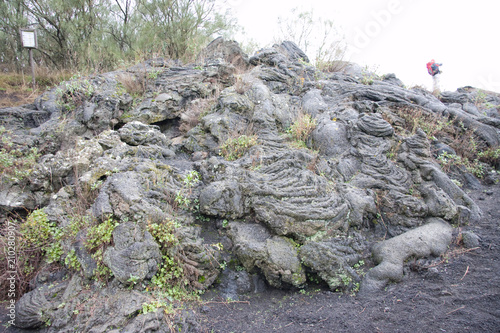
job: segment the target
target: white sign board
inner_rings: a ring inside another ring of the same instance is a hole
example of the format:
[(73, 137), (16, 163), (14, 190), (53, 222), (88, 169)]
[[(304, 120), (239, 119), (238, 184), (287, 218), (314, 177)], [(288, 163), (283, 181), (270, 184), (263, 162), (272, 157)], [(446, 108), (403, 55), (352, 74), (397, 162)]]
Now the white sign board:
[(22, 43), (23, 47), (28, 48), (37, 48), (37, 41), (36, 34), (36, 30), (21, 30), (21, 35)]

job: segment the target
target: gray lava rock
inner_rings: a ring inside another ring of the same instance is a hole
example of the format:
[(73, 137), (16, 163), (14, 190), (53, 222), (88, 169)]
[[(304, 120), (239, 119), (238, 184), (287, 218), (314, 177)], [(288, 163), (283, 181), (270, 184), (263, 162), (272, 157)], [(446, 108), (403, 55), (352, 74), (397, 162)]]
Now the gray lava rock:
[(441, 219), (433, 218), (428, 220), (428, 223), (420, 227), (411, 230), (403, 234), (376, 244), (372, 249), (373, 257), (379, 264), (367, 273), (361, 285), (360, 292), (368, 292), (381, 289), (385, 286), (388, 281), (400, 281), (403, 276), (403, 265), (405, 260), (411, 256), (418, 258), (425, 257), (430, 255), (439, 256), (445, 252), (452, 239), (452, 227)]
[(465, 247), (469, 249), (474, 248), (476, 248), (480, 246), (480, 241), (481, 241), (480, 237), (475, 234), (474, 232), (470, 231), (466, 231), (462, 232), (462, 241)]
[(204, 214), (231, 218), (235, 219), (243, 217), (246, 212), (243, 193), (240, 184), (234, 181), (225, 181), (221, 182), (216, 182), (212, 183), (203, 189), (200, 194), (200, 211)]
[[(41, 154), (28, 177), (8, 180), (0, 170), (0, 220), (7, 218), (7, 212), (46, 207), (51, 223), (66, 231), (75, 214), (126, 221), (114, 230), (114, 243), (105, 250), (104, 259), (115, 275), (105, 288), (95, 288), (95, 297), (86, 300), (82, 285), (90, 282), (97, 265), (85, 248), (86, 226), (75, 236), (64, 238), (63, 251), (73, 250), (83, 270), (74, 275), (67, 287), (57, 279), (51, 288), (41, 273), (19, 302), (20, 326), (33, 328), (51, 320), (50, 332), (81, 331), (164, 331), (166, 326), (152, 314), (139, 314), (146, 296), (125, 289), (130, 279), (137, 281), (151, 279), (163, 257), (144, 224), (175, 221), (176, 246), (169, 249), (185, 270), (187, 285), (203, 291), (216, 281), (224, 261), (236, 255), (247, 271), (226, 277), (237, 282), (227, 289), (230, 294), (249, 290), (257, 285), (252, 277), (262, 274), (271, 286), (283, 288), (304, 286), (306, 270), (326, 281), (331, 289), (350, 288), (361, 279), (353, 265), (365, 258), (369, 240), (384, 234), (396, 236), (374, 246), (373, 255), (379, 263), (362, 282), (363, 291), (378, 289), (390, 280), (401, 280), (405, 258), (442, 254), (452, 234), (448, 222), (463, 224), (481, 218), (481, 211), (471, 198), (455, 184), (432, 158), (429, 134), (420, 129), (407, 133), (408, 120), (401, 112), (431, 115), (458, 131), (473, 130), (479, 144), (497, 148), (500, 143), (498, 112), (499, 96), (483, 91), (485, 104), (478, 103), (478, 90), (468, 86), (453, 93), (443, 92), (439, 99), (421, 88), (406, 89), (393, 74), (380, 78), (350, 63), (344, 72), (319, 72), (296, 45), (288, 41), (260, 51), (248, 59), (235, 42), (217, 38), (199, 57), (201, 64), (184, 66), (171, 60), (153, 59), (127, 69), (72, 81), (44, 93), (33, 105), (0, 110), (0, 121), (12, 134), (12, 144), (21, 150), (36, 146)], [(259, 142), (234, 161), (226, 161), (219, 155), (221, 143), (244, 134), (257, 136)], [(292, 140), (288, 130), (302, 111), (312, 116), (318, 124), (301, 147)], [(140, 101), (123, 91), (123, 82), (154, 74), (143, 86)], [(202, 113), (199, 123), (183, 136), (178, 125), (195, 111)], [(433, 152), (454, 154), (445, 133), (431, 149)], [(87, 91), (75, 105), (70, 105), (68, 86)], [(453, 175), (467, 186), (480, 186), (469, 174)], [(202, 176), (195, 185), (185, 182), (186, 172), (195, 170)], [(196, 329), (197, 325), (188, 314), (178, 324)], [(479, 240), (465, 232), (463, 242), (475, 247)], [(196, 101), (207, 99), (207, 110), (192, 110)], [(495, 173), (487, 172), (486, 181), (495, 182)], [(214, 218), (217, 222), (217, 232), (209, 231)], [(229, 249), (220, 250), (220, 243), (228, 244)], [(368, 74), (373, 80), (360, 79)]]
[(278, 287), (285, 287), (286, 285), (298, 287), (302, 286), (306, 281), (305, 273), (301, 265), (297, 252), (292, 242), (284, 237), (273, 236), (263, 227), (257, 224), (246, 224), (235, 222), (230, 222), (230, 236), (234, 244), (237, 244), (235, 252), (239, 259), (247, 270), (251, 271), (255, 268), (259, 268), (263, 273), (267, 281), (271, 286)]
[(111, 270), (116, 279), (124, 284), (130, 284), (130, 278), (134, 279), (137, 283), (145, 279), (151, 279), (157, 271), (158, 265), (161, 261), (161, 255), (158, 244), (154, 240), (149, 232), (141, 229), (141, 226), (129, 222), (118, 225), (113, 232), (113, 236), (114, 246), (107, 249), (104, 254), (104, 262)]

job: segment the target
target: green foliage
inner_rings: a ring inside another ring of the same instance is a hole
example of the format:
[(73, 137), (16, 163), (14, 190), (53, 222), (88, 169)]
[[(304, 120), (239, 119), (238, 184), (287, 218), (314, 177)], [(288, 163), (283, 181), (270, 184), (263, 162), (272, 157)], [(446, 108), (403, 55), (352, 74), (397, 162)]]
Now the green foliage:
[[(437, 159), (444, 171), (448, 172), (453, 170), (453, 168), (464, 168), (479, 178), (484, 177), (488, 167), (500, 168), (500, 149), (497, 147), (485, 147), (477, 137), (473, 128), (467, 128), (463, 122), (452, 119), (444, 119), (434, 114), (418, 108), (401, 108), (395, 110), (397, 115), (404, 120), (404, 124), (393, 124), (399, 136), (408, 136), (413, 135), (420, 129), (425, 132), (428, 139), (433, 140), (437, 140), (445, 142), (456, 151), (456, 155), (443, 152)], [(393, 122), (390, 118), (386, 120)], [(481, 98), (481, 94), (477, 95)], [(392, 150), (389, 154), (393, 154)]]
[(29, 244), (35, 246), (39, 248), (43, 247), (51, 242), (55, 233), (56, 226), (48, 220), (47, 216), (43, 209), (39, 209), (34, 211), (29, 215), (24, 223), (23, 222), (20, 228), (20, 231), (23, 236), (24, 240)]
[(479, 152), (478, 153), (479, 160), (486, 163), (498, 167), (496, 168), (500, 168), (500, 148), (494, 148), (491, 147)]
[(288, 135), (293, 141), (293, 145), (298, 148), (308, 148), (305, 142), (313, 130), (316, 128), (317, 122), (311, 115), (307, 114), (300, 113), (296, 121), (285, 131)]
[(157, 272), (151, 281), (154, 286), (173, 299), (182, 299), (186, 297), (188, 293), (186, 289), (187, 281), (184, 275), (184, 270), (180, 261), (174, 254), (175, 250), (179, 243), (176, 233), (176, 229), (180, 227), (180, 224), (172, 220), (167, 220), (160, 224), (153, 223), (148, 225), (148, 230), (152, 235), (160, 247), (160, 250), (162, 254), (162, 261), (158, 268)]
[(168, 220), (160, 224), (154, 223), (148, 225), (148, 230), (155, 239), (160, 246), (160, 248), (167, 249), (174, 246), (178, 245), (178, 240), (175, 234), (175, 229), (181, 226), (178, 222), (172, 220)]
[(215, 10), (215, 0), (139, 0), (135, 1), (103, 0), (96, 1), (62, 0), (11, 0), (0, 2), (0, 58), (2, 62), (14, 64), (17, 70), (21, 70), (23, 64), (27, 63), (27, 54), (20, 43), (19, 29), (31, 25), (38, 26), (37, 32), (39, 48), (33, 54), (36, 62), (59, 68), (68, 68), (91, 71), (109, 70), (143, 57), (151, 58), (160, 55), (174, 58), (192, 59), (209, 40), (214, 35), (219, 35), (229, 32), (235, 25), (227, 13), (221, 14)]
[(200, 46), (206, 43), (211, 36), (229, 31), (234, 24), (227, 15), (222, 15), (215, 11), (215, 0), (149, 0), (149, 1), (137, 1), (137, 14), (142, 23), (138, 28), (139, 39), (137, 44), (141, 49), (146, 50), (154, 47), (157, 45), (161, 47), (163, 52), (176, 59), (182, 58), (187, 59), (191, 58), (201, 50)]
[[(20, 220), (16, 221), (8, 220), (5, 225), (10, 225), (9, 230), (0, 232), (0, 245), (5, 244), (7, 235), (17, 237), (16, 248), (16, 267), (9, 267), (9, 270), (17, 270), (16, 284), (19, 288), (18, 291), (20, 296), (27, 291), (29, 286), (29, 282), (38, 271), (40, 266), (43, 261), (50, 264), (65, 264), (69, 269), (80, 270), (80, 265), (74, 249), (70, 251), (64, 256), (66, 249), (64, 245), (73, 243), (78, 232), (84, 228), (90, 221), (90, 217), (86, 216), (70, 216), (69, 225), (63, 228), (59, 226), (54, 221), (50, 221), (43, 209), (39, 209), (31, 212), (25, 220)], [(7, 261), (7, 259), (3, 260), (1, 252), (0, 254), (0, 261)]]
[(148, 73), (148, 78), (151, 79), (157, 79), (158, 76), (161, 72), (161, 70), (153, 70), (149, 72)]
[(23, 5), (24, 1), (21, 0), (0, 1), (0, 59), (8, 63), (9, 61), (16, 66), (16, 70), (20, 70), (22, 65), (27, 62), (27, 52), (23, 52), (23, 49), (18, 37), (20, 29), (27, 27), (28, 19), (26, 14), (26, 10)]
[(63, 107), (68, 110), (72, 111), (77, 107), (82, 105), (86, 99), (90, 98), (94, 92), (94, 87), (91, 82), (87, 79), (78, 78), (78, 76), (75, 76), (68, 81), (66, 81), (57, 88), (56, 93), (59, 97), (60, 102)]
[(130, 276), (128, 280), (127, 279), (127, 283), (128, 281), (131, 287), (135, 285), (136, 285), (139, 280), (139, 277), (137, 276), (133, 276), (135, 275), (130, 274)]
[(81, 269), (81, 266), (79, 262), (74, 249), (72, 249), (66, 256), (65, 261), (64, 261), (66, 266), (70, 269), (72, 269), (78, 271)]
[(191, 205), (191, 201), (190, 196), (192, 192), (192, 188), (200, 181), (200, 176), (197, 171), (191, 170), (193, 171), (188, 172), (182, 180), (184, 185), (182, 189), (177, 192), (174, 200), (178, 205), (184, 208), (189, 208)]
[(101, 223), (89, 228), (86, 241), (88, 250), (92, 250), (95, 249), (111, 242), (112, 233), (116, 227), (119, 223), (111, 217), (108, 218)]
[(486, 102), (486, 98), (487, 96), (486, 92), (480, 89), (479, 88), (476, 92), (476, 96), (474, 102), (474, 103), (476, 106), (480, 106)]
[(61, 229), (55, 223), (50, 221), (43, 209), (39, 209), (32, 212), (20, 226), (19, 231), (22, 237), (19, 245), (20, 261), (24, 267), (24, 273), (28, 275), (36, 270), (42, 258), (45, 257), (48, 263), (58, 262), (61, 258), (63, 251), (61, 241), (63, 233)]
[(92, 258), (97, 262), (97, 269), (94, 271), (96, 280), (104, 280), (106, 281), (111, 277), (112, 273), (110, 269), (103, 263), (103, 256), (105, 248), (111, 243), (113, 230), (120, 224), (111, 217), (109, 217), (101, 223), (91, 227), (87, 230), (86, 247), (92, 254)]
[(466, 158), (459, 156), (460, 155), (448, 154), (447, 152), (443, 152), (437, 159), (445, 171), (449, 171), (452, 166), (464, 167), (470, 172), (479, 178), (483, 178), (485, 174), (485, 170), (484, 166), (480, 161), (476, 159), (472, 160), (472, 161)]
[(173, 286), (182, 287), (182, 281), (184, 276), (184, 272), (181, 265), (177, 259), (169, 255), (163, 255), (162, 258), (162, 263), (161, 263), (158, 271), (152, 279), (151, 282), (157, 287), (166, 291), (168, 291)]
[(12, 132), (7, 130), (2, 126), (0, 126), (0, 134), (1, 138), (0, 147), (0, 180), (5, 179), (18, 182), (28, 178), (31, 174), (38, 158), (41, 156), (36, 147), (29, 148), (24, 145), (15, 144), (13, 138)]
[(174, 200), (178, 205), (182, 207), (187, 208), (190, 206), (191, 202), (190, 198), (181, 190), (179, 190), (176, 194), (176, 196)]
[(365, 85), (371, 85), (373, 84), (375, 80), (379, 79), (378, 75), (368, 71), (369, 70), (364, 70), (361, 77), (360, 82)]
[(189, 189), (190, 189), (194, 186), (199, 182), (200, 182), (200, 175), (197, 171), (191, 170), (193, 171), (188, 172), (184, 178), (183, 181), (184, 185)]
[(220, 155), (224, 157), (227, 161), (232, 161), (242, 157), (251, 147), (258, 144), (258, 137), (255, 135), (248, 136), (246, 135), (242, 135), (236, 138), (230, 138), (225, 141), (220, 147)]
[(47, 261), (49, 263), (58, 262), (63, 254), (64, 253), (62, 247), (61, 243), (57, 242), (56, 242), (52, 244), (51, 244), (46, 251)]
[(164, 310), (167, 314), (173, 312), (173, 308), (172, 304), (168, 304), (167, 302), (159, 300), (154, 300), (149, 303), (144, 303), (142, 306), (142, 313), (144, 314), (152, 312), (156, 312), (159, 308), (164, 308)]

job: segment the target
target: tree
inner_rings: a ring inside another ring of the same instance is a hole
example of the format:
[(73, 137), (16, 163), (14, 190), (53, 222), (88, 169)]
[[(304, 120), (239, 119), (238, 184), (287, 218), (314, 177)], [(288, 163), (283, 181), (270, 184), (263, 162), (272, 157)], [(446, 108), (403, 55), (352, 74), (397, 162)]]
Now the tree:
[(25, 16), (25, 12), (23, 4), (23, 0), (12, 0), (0, 2), (0, 62), (14, 64), (17, 70), (20, 70), (25, 56), (23, 53), (23, 48), (20, 41), (20, 29), (26, 27), (28, 22)]
[(227, 14), (218, 14), (215, 9), (216, 0), (10, 0), (0, 2), (0, 62), (9, 64), (16, 62), (18, 71), (25, 58), (20, 42), (19, 29), (28, 25), (38, 28), (39, 49), (34, 53), (36, 62), (50, 67), (67, 68), (88, 71), (99, 71), (114, 68), (120, 63), (140, 58), (150, 57), (158, 53), (177, 59), (192, 59), (213, 35), (227, 31), (234, 25)]
[(23, 5), (29, 16), (29, 21), (37, 25), (39, 29), (41, 41), (39, 51), (54, 65), (62, 68), (73, 67), (77, 67), (82, 64), (82, 54), (88, 55), (88, 50), (96, 41), (96, 37), (101, 34), (104, 22), (106, 22), (108, 10), (107, 11), (108, 0), (34, 0), (28, 1), (24, 0)]
[(316, 17), (312, 11), (299, 12), (298, 8), (291, 9), (292, 18), (278, 17), (279, 31), (279, 35), (275, 38), (277, 41), (288, 40), (295, 42), (306, 54), (313, 54), (314, 56), (310, 57), (317, 66), (323, 69), (334, 70), (332, 67), (341, 61), (345, 53), (345, 45), (332, 20)]
[(228, 30), (233, 23), (224, 15), (219, 14), (214, 11), (215, 0), (139, 0), (138, 10), (145, 24), (140, 29), (140, 35), (143, 43), (149, 46), (159, 45), (163, 47), (167, 54), (171, 57), (177, 59), (182, 58), (186, 59), (191, 57), (199, 51), (200, 45), (202, 45), (215, 34)]
[(125, 52), (133, 50), (133, 46), (132, 35), (134, 31), (133, 20), (135, 12), (135, 1), (131, 0), (114, 0), (114, 4), (111, 8), (111, 14), (114, 18), (111, 23), (109, 27), (109, 33), (118, 44), (120, 51)]

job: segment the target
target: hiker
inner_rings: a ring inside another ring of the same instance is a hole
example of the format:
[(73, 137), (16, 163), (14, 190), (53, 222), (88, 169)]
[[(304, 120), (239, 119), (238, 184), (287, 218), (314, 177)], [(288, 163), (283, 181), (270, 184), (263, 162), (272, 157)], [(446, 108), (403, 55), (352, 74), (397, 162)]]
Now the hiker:
[(436, 63), (434, 59), (431, 60), (431, 61), (427, 63), (427, 65), (428, 73), (432, 76), (434, 76), (441, 73), (439, 69), (440, 65), (441, 66), (443, 65), (441, 64)]

